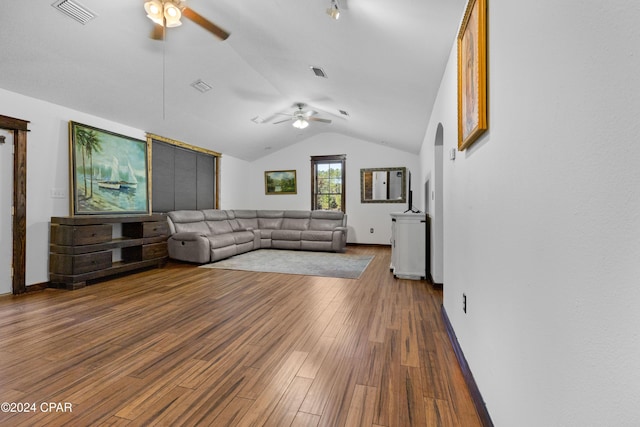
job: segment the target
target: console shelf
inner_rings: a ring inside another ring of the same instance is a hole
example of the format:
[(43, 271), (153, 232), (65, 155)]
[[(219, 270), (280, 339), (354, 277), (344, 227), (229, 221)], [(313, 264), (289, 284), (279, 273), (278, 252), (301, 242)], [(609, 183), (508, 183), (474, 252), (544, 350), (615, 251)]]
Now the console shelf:
[[(52, 287), (62, 287), (68, 289), (77, 289), (85, 286), (87, 281), (105, 278), (114, 275), (149, 267), (160, 267), (167, 262), (167, 244), (168, 228), (166, 217), (162, 214), (151, 215), (64, 217), (52, 217), (50, 228), (50, 283)], [(113, 262), (113, 250), (121, 250), (122, 261)], [(121, 224), (122, 236), (114, 237), (114, 224)]]

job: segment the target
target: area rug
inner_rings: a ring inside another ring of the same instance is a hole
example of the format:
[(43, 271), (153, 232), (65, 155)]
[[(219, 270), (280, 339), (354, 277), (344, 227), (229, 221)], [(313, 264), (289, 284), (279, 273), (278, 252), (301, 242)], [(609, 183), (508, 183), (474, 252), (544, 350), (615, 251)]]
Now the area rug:
[(292, 274), (357, 279), (364, 271), (374, 256), (324, 252), (317, 252), (282, 250), (276, 249), (260, 249), (201, 266), (203, 268), (209, 268), (281, 273)]

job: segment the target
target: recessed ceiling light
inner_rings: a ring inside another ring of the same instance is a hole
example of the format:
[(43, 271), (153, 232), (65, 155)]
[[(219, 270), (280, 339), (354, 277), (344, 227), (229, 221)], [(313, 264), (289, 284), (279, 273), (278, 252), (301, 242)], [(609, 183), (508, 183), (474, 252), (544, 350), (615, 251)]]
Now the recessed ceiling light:
[(202, 93), (204, 93), (212, 89), (212, 86), (200, 79), (199, 79), (195, 81), (190, 85)]

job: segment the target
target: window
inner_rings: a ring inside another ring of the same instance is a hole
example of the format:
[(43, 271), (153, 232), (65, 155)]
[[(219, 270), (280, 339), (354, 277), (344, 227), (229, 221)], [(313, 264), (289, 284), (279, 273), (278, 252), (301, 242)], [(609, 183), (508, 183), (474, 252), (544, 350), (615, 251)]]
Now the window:
[(212, 151), (193, 146), (156, 135), (147, 134), (152, 144), (152, 204), (153, 212), (166, 212), (183, 209), (213, 209), (218, 207), (218, 195), (219, 169), (218, 165), (220, 154)]
[(329, 156), (311, 156), (312, 180), (312, 197), (311, 208), (314, 210), (337, 210), (345, 212), (345, 171), (346, 155), (333, 155)]

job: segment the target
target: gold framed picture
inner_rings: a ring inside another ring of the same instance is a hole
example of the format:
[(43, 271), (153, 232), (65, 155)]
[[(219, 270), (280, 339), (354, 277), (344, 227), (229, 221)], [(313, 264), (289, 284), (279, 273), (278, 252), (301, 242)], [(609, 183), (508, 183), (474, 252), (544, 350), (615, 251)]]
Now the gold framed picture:
[(297, 194), (296, 170), (282, 170), (280, 171), (265, 171), (265, 194), (268, 195)]
[(469, 0), (464, 15), (457, 38), (458, 76), (458, 150), (462, 151), (470, 146), (484, 132), (488, 129), (487, 118), (486, 37), (486, 0)]
[(150, 214), (149, 193), (150, 195), (148, 142), (76, 122), (69, 121), (71, 212), (72, 216), (81, 215)]

